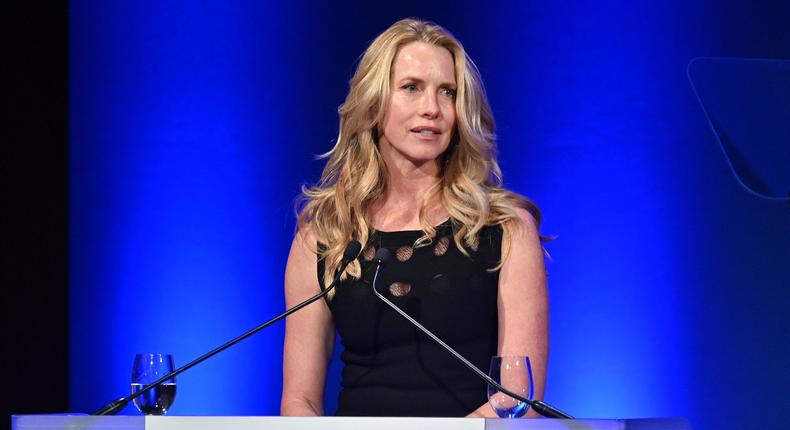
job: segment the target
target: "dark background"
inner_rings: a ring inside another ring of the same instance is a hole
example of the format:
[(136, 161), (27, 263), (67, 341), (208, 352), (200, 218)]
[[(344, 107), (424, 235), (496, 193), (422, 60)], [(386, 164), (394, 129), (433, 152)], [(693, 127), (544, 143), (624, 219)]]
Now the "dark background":
[(10, 413), (62, 412), (68, 410), (68, 260), (67, 252), (68, 210), (67, 73), (68, 59), (67, 4), (61, 0), (43, 4), (20, 2), (4, 5), (2, 51), (3, 99), (2, 180), (2, 279), (3, 313), (2, 364), (3, 385), (2, 402), (2, 428), (10, 428)]

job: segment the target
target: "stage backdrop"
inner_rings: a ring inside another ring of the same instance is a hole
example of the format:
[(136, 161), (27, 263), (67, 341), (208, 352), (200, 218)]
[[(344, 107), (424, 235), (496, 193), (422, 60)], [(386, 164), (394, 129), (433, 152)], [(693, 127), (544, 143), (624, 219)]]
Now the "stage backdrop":
[[(544, 211), (543, 233), (558, 238), (547, 245), (551, 312), (551, 351), (546, 400), (580, 417), (687, 416), (697, 428), (784, 428), (772, 413), (757, 413), (748, 406), (759, 402), (761, 411), (784, 410), (790, 378), (790, 206), (759, 201), (741, 189), (731, 175), (687, 81), (685, 66), (695, 55), (790, 58), (789, 9), (755, 5), (750, 2), (643, 2), (585, 1), (565, 5), (459, 1), (427, 5), (411, 1), (373, 8), (365, 2), (87, 1), (70, 2), (70, 221), (71, 409), (86, 412), (128, 392), (133, 354), (144, 351), (171, 352), (179, 365), (283, 311), (283, 270), (294, 229), (293, 203), (302, 184), (317, 181), (323, 164), (314, 157), (330, 149), (337, 132), (336, 107), (342, 102), (355, 62), (370, 40), (398, 18), (417, 16), (437, 21), (456, 33), (480, 67), (497, 120), (501, 162), (507, 186), (534, 199)], [(281, 323), (179, 377), (173, 414), (270, 415), (279, 413), (283, 328)], [(334, 412), (338, 380), (336, 362), (327, 389), (327, 413)]]

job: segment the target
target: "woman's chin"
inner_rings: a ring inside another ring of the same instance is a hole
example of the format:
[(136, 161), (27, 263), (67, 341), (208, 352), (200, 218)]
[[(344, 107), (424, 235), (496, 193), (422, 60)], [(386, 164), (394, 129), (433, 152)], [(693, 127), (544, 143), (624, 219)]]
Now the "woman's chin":
[(405, 161), (414, 166), (420, 169), (431, 168), (435, 167), (438, 168), (440, 155), (439, 156), (431, 155), (418, 156), (410, 157), (406, 157)]

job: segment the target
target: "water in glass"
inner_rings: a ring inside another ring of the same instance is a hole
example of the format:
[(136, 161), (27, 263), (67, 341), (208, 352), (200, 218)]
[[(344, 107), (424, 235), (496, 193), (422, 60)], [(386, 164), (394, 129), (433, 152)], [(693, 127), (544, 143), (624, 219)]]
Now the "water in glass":
[[(173, 371), (174, 367), (172, 355), (157, 353), (143, 353), (136, 355), (133, 366), (131, 390), (133, 394), (141, 390), (147, 385), (155, 381)], [(134, 399), (134, 404), (144, 415), (163, 415), (169, 410), (175, 398), (176, 390), (175, 378), (172, 378)]]
[[(534, 387), (530, 362), (527, 356), (493, 356), (491, 362), (489, 376), (507, 389), (527, 399), (532, 400)], [(489, 403), (500, 418), (518, 418), (524, 416), (527, 412), (529, 407), (527, 403), (515, 399), (489, 385), (488, 390)]]

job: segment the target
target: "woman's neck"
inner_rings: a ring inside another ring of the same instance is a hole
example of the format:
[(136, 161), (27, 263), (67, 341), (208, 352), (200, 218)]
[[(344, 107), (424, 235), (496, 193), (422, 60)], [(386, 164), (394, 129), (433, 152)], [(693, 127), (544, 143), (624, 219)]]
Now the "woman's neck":
[[(372, 211), (374, 228), (384, 231), (413, 230), (421, 229), (419, 214), (425, 198), (440, 181), (440, 177), (435, 173), (439, 170), (434, 166), (415, 166), (395, 166), (387, 169), (387, 187), (381, 199), (373, 205)], [(438, 193), (431, 197), (426, 207), (426, 217), (429, 224), (436, 225), (447, 219), (448, 215), (441, 202), (441, 195)]]

